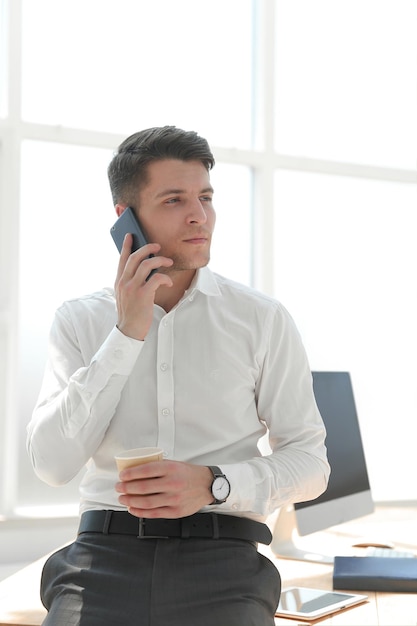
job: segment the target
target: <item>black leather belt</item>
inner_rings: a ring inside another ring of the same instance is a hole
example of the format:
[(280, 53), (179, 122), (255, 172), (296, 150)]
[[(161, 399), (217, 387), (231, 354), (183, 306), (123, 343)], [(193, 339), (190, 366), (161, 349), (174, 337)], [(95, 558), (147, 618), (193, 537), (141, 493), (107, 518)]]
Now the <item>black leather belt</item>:
[(191, 538), (236, 539), (262, 543), (268, 545), (272, 540), (272, 536), (267, 525), (245, 518), (213, 513), (197, 513), (190, 516), (177, 519), (158, 519), (138, 518), (127, 512), (119, 511), (93, 511), (82, 513), (78, 534), (90, 532), (96, 533), (133, 535), (140, 539), (153, 538), (171, 538), (175, 537), (185, 539)]

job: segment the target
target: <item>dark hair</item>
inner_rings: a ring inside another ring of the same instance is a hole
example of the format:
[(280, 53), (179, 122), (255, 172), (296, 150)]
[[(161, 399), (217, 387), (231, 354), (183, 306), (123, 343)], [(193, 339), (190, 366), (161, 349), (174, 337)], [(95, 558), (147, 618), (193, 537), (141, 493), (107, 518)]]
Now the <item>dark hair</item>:
[(153, 161), (167, 159), (177, 159), (185, 161), (198, 160), (209, 170), (214, 166), (215, 161), (207, 141), (193, 131), (185, 131), (172, 126), (163, 127), (155, 127), (140, 131), (130, 136), (121, 143), (108, 167), (108, 175), (114, 206), (120, 201), (129, 205), (134, 203), (138, 192), (147, 183), (147, 165)]

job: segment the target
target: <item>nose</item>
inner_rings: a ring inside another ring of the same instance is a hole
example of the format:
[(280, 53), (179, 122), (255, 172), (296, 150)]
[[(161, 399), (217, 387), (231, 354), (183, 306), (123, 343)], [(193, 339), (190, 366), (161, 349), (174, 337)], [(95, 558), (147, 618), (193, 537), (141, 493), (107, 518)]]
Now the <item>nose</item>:
[(204, 224), (207, 220), (207, 214), (204, 206), (200, 199), (196, 198), (195, 200), (190, 201), (189, 210), (187, 214), (187, 223), (195, 223)]

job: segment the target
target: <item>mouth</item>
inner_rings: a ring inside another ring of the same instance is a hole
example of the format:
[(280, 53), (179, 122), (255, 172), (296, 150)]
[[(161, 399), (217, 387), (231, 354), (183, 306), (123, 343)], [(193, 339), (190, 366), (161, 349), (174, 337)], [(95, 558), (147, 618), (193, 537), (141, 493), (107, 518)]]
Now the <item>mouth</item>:
[(199, 245), (207, 243), (209, 239), (208, 235), (204, 233), (196, 233), (183, 239), (184, 243), (186, 243), (195, 245)]
[(205, 237), (192, 237), (194, 238), (185, 239), (184, 242), (186, 243), (198, 245), (199, 244), (203, 244), (207, 242), (207, 238)]

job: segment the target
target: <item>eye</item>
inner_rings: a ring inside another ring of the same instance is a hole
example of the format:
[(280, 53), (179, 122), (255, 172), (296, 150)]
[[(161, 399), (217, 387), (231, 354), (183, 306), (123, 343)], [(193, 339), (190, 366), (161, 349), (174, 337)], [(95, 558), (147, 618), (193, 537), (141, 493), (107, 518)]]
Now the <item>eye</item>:
[(201, 201), (206, 202), (212, 202), (212, 196), (201, 196), (200, 199)]
[(181, 200), (177, 197), (172, 197), (174, 198), (170, 198), (165, 201), (167, 205), (168, 204), (174, 204), (180, 201)]

